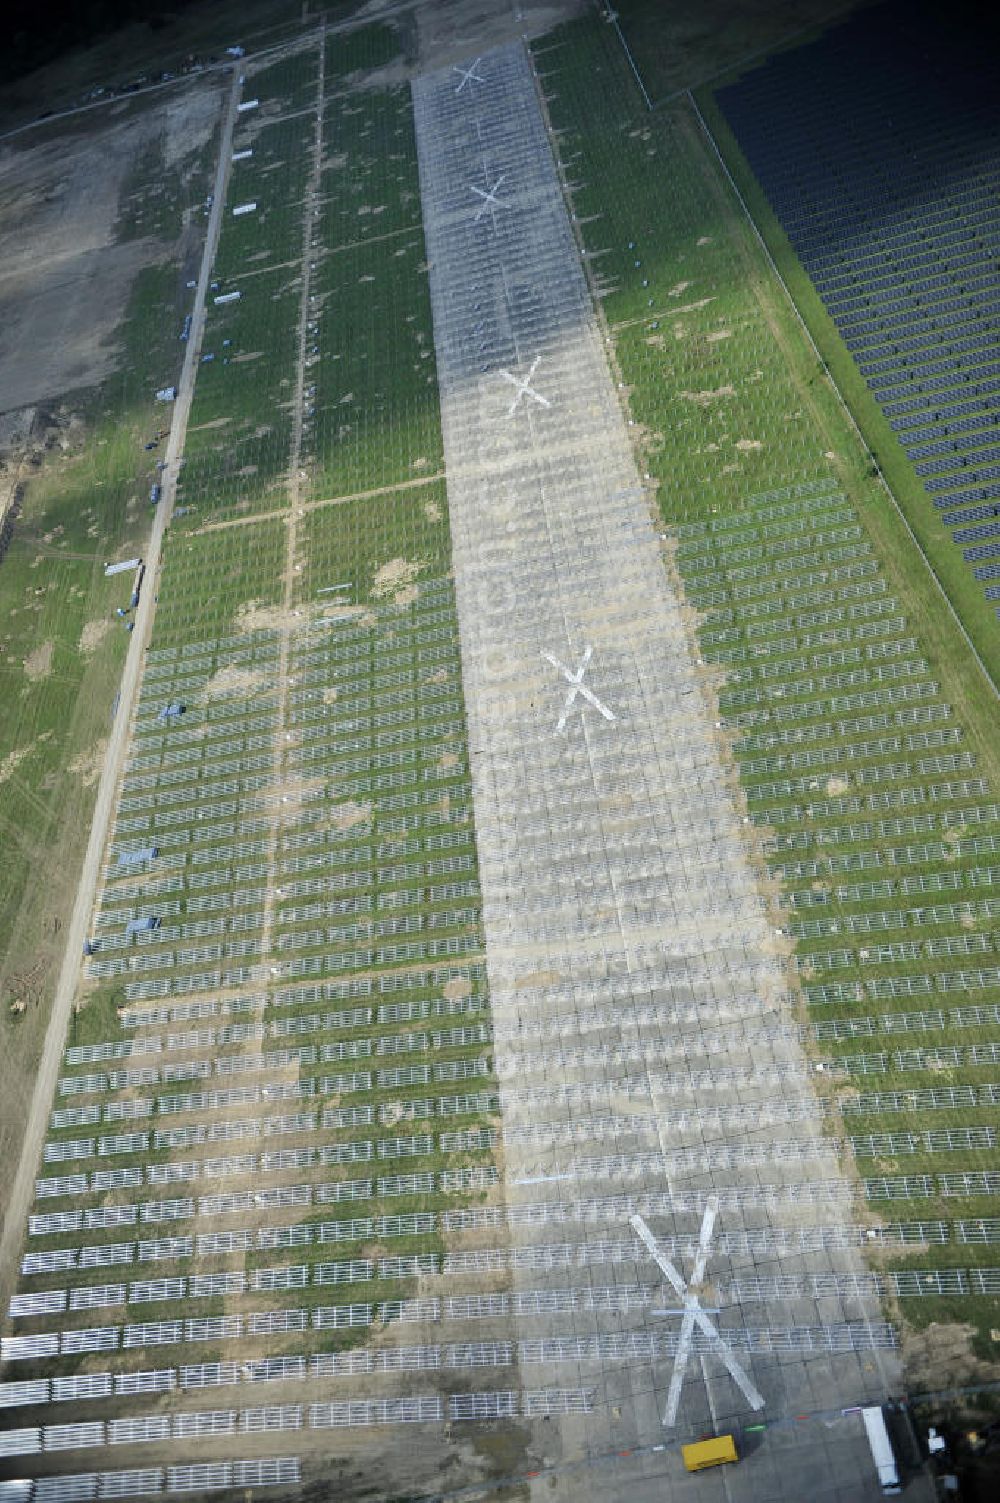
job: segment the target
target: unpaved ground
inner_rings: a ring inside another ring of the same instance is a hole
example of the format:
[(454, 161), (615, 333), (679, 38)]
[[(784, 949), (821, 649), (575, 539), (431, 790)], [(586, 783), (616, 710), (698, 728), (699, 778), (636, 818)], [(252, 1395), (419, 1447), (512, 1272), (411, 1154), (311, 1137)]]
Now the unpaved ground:
[[(121, 679), (119, 712), (113, 724), (99, 782), (88, 843), (68, 927), (60, 919), (62, 960), (30, 1104), (20, 1141), (20, 1156), (5, 1206), (5, 1216), (0, 1233), (0, 1307), (4, 1307), (16, 1281), (17, 1255), (23, 1237), (50, 1106), (54, 1095), (80, 967), (80, 956), (94, 904), (102, 858), (127, 749), (130, 720), (139, 685), (144, 651), (148, 644), (155, 607), (155, 596), (144, 590), (135, 618), (136, 624)], [(156, 511), (145, 555), (151, 577), (155, 577), (165, 528), (172, 508), (177, 464), (183, 447), (192, 396), (210, 268), (220, 229), (238, 95), (231, 84), (214, 180), (214, 203), (207, 229), (193, 311), (193, 328), (173, 410), (170, 436), (164, 453), (165, 469), (163, 501)], [(8, 1171), (17, 1154), (17, 1136), (5, 1149)], [(220, 102), (213, 92), (216, 111)]]
[(25, 660), (23, 665), (25, 676), (33, 682), (47, 677), (51, 670), (54, 645), (52, 641), (46, 641), (33, 650)]
[(371, 589), (373, 599), (389, 599), (393, 604), (402, 606), (409, 605), (416, 597), (414, 583), (423, 565), (418, 562), (397, 558), (386, 563), (376, 571)]
[[(453, 63), (471, 60), (475, 55), (524, 35), (534, 38), (583, 12), (587, 0), (451, 0), (448, 4), (423, 4), (416, 11), (420, 71), (428, 71)], [(374, 16), (387, 7), (382, 2), (365, 7), (362, 13)]]
[[(0, 526), (2, 528), (7, 511), (15, 499), (22, 470), (21, 457), (27, 447), (35, 417), (35, 408), (28, 407), (18, 411), (0, 415)], [(3, 541), (0, 535), (0, 557), (3, 551)]]
[(202, 697), (207, 700), (235, 695), (248, 695), (267, 686), (269, 676), (262, 670), (254, 670), (229, 666), (216, 672), (203, 689)]
[(931, 1323), (925, 1330), (915, 1331), (903, 1327), (903, 1359), (908, 1388), (912, 1391), (933, 1391), (953, 1386), (959, 1388), (994, 1380), (995, 1368), (977, 1356), (970, 1345), (976, 1330), (972, 1325)]
[(68, 766), (68, 771), (80, 779), (84, 787), (88, 788), (94, 785), (100, 776), (107, 750), (108, 742), (107, 738), (102, 738), (87, 750), (80, 753)]
[(219, 80), (197, 82), (163, 109), (160, 100), (140, 117), (121, 122), (106, 116), (100, 128), (32, 145), (30, 136), (0, 149), (0, 395), (0, 414), (56, 398), (67, 391), (94, 385), (114, 370), (116, 351), (115, 331), (137, 272), (160, 256), (163, 247), (152, 239), (114, 243), (120, 198), (131, 168), (146, 151), (158, 144), (168, 166), (202, 149), (219, 116)]
[(82, 629), (77, 649), (84, 654), (95, 651), (113, 627), (112, 618), (106, 617), (86, 622)]

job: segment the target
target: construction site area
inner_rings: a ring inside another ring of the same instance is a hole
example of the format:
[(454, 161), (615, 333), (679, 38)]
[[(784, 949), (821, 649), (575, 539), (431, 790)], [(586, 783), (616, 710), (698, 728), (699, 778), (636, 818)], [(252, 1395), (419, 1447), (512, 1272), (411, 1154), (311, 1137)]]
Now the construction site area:
[(950, 1494), (976, 1503), (969, 1433), (985, 1455), (1000, 1378), (1000, 963), (997, 932), (1000, 777), (990, 624), (882, 459), (851, 393), (747, 188), (751, 173), (694, 68), (686, 88), (655, 101), (646, 5), (477, 0), (287, 6), (264, 0), (270, 31), (227, 37), (205, 69), (0, 133), (0, 509), (0, 1043), (5, 1059), (0, 1117), (0, 1503), (181, 1497), (390, 1503), (485, 1499), (863, 1503), (894, 1493), (924, 1503)]

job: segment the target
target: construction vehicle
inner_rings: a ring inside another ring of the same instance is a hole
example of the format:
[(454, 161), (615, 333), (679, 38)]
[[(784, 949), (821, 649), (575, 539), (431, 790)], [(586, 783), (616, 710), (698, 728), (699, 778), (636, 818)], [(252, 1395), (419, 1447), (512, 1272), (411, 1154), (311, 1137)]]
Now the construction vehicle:
[(730, 1433), (719, 1437), (707, 1437), (693, 1443), (682, 1445), (681, 1453), (685, 1468), (692, 1472), (719, 1465), (739, 1461), (734, 1438)]

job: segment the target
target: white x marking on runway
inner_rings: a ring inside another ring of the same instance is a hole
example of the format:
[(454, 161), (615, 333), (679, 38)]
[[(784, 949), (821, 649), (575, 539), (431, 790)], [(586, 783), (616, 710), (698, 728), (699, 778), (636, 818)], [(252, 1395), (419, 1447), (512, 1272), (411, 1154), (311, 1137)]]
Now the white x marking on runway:
[(554, 656), (546, 651), (540, 653), (543, 658), (560, 671), (571, 687), (566, 699), (562, 713), (556, 727), (558, 734), (565, 730), (568, 716), (577, 696), (581, 696), (595, 708), (607, 720), (614, 721), (617, 716), (582, 682), (592, 655), (592, 648), (587, 645), (579, 666), (575, 673)]
[(541, 356), (537, 356), (532, 363), (527, 376), (522, 379), (515, 376), (505, 369), (500, 372), (501, 377), (516, 388), (516, 393), (507, 413), (508, 418), (513, 416), (524, 396), (529, 396), (540, 405), (547, 408), (551, 406), (550, 401), (536, 391), (531, 384), (532, 378), (541, 361)]
[(467, 70), (454, 65), (452, 71), (461, 74), (461, 81), (454, 91), (456, 95), (461, 92), (465, 85), (471, 81), (485, 83), (485, 79), (475, 71), (482, 58), (476, 57)]
[(484, 200), (475, 216), (475, 222), (479, 222), (483, 215), (488, 209), (495, 220), (494, 208), (499, 207), (510, 207), (505, 201), (497, 199), (496, 192), (505, 178), (506, 174), (502, 174), (490, 188), (488, 176), (486, 177), (487, 191), (470, 184), (470, 190)]
[(675, 1267), (663, 1253), (642, 1217), (636, 1213), (630, 1217), (631, 1226), (683, 1303), (682, 1321), (663, 1423), (668, 1429), (675, 1424), (682, 1386), (690, 1352), (695, 1326), (699, 1327), (752, 1408), (759, 1411), (764, 1405), (764, 1399), (700, 1304), (697, 1289), (703, 1281), (714, 1224), (719, 1204), (718, 1197), (709, 1195), (703, 1218), (697, 1251), (690, 1282), (686, 1283)]

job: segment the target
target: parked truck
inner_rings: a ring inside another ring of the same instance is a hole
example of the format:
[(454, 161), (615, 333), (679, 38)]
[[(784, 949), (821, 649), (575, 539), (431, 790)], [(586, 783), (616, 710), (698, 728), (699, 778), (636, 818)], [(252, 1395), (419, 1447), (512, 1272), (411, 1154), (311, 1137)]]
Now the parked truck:
[(871, 1453), (883, 1495), (888, 1496), (899, 1496), (902, 1491), (896, 1459), (881, 1406), (867, 1406), (862, 1409), (862, 1417)]
[(738, 1462), (739, 1458), (732, 1433), (720, 1436), (707, 1437), (695, 1442), (683, 1445), (680, 1450), (685, 1469), (692, 1472), (729, 1463)]

